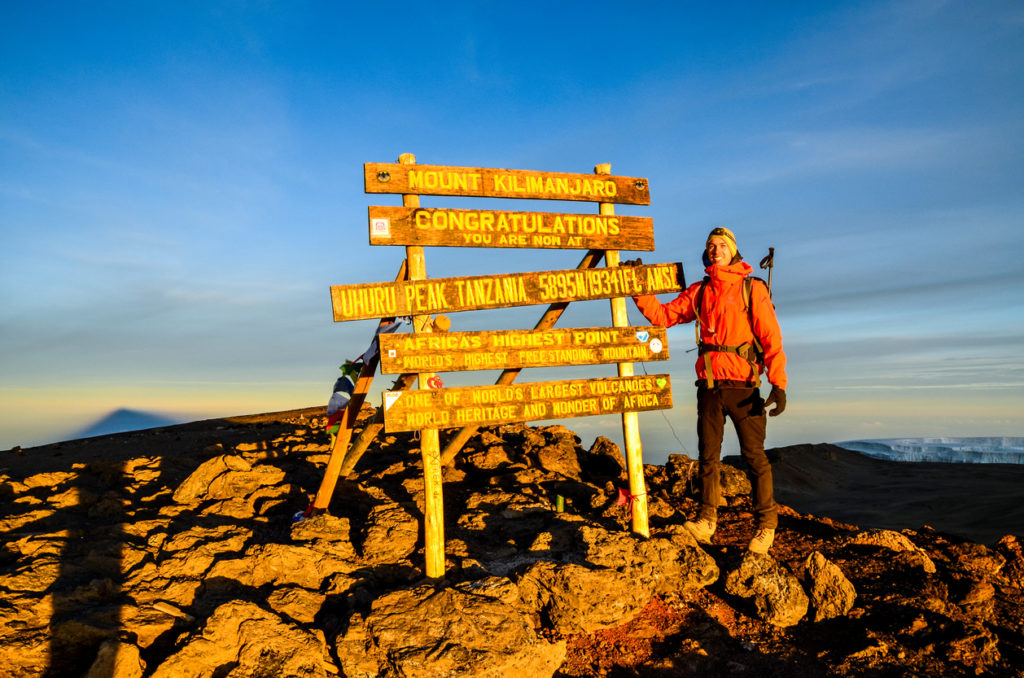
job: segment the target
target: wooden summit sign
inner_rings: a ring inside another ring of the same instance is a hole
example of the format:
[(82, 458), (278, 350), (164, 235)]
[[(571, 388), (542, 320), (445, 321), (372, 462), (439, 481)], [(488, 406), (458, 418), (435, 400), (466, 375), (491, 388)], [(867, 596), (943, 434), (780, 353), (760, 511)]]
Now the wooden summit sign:
[(577, 269), (394, 282), (331, 286), (331, 292), (335, 321), (343, 321), (440, 313), (666, 293), (681, 291), (685, 285), (681, 264), (655, 264), (632, 267), (613, 267), (593, 269)]
[(384, 423), (388, 433), (430, 428), (443, 428), (589, 416), (629, 411), (641, 411), (672, 408), (670, 376), (666, 374), (645, 376), (619, 377), (411, 391), (384, 391)]
[(368, 208), (370, 245), (399, 245), (570, 249), (625, 249), (637, 251), (654, 251), (653, 218), (609, 215), (506, 211), (500, 210), (437, 209), (374, 206)]
[[(334, 321), (412, 316), (414, 334), (380, 335), (382, 371), (403, 374), (383, 397), (383, 406), (350, 448), (347, 434), (337, 436), (321, 487), (310, 509), (326, 510), (338, 475), (350, 470), (382, 426), (393, 432), (419, 430), (423, 472), (423, 536), (426, 576), (435, 579), (445, 576), (442, 463), (450, 463), (480, 425), (621, 413), (633, 531), (649, 537), (646, 492), (638, 418), (639, 411), (672, 407), (669, 375), (635, 376), (632, 362), (669, 358), (664, 328), (630, 327), (624, 297), (679, 292), (685, 287), (681, 263), (620, 267), (620, 250), (654, 251), (653, 219), (615, 214), (615, 204), (650, 205), (650, 189), (647, 179), (611, 175), (611, 165), (595, 165), (593, 174), (584, 174), (416, 164), (415, 155), (402, 153), (398, 163), (364, 163), (364, 188), (367, 193), (401, 195), (401, 207), (368, 207), (370, 245), (404, 245), (407, 265), (397, 281), (331, 286)], [(424, 251), (427, 246), (511, 248), (587, 249), (576, 269), (428, 279)], [(541, 304), (550, 305), (532, 330), (447, 333), (434, 314)], [(596, 202), (596, 214), (421, 207), (420, 195)], [(523, 367), (595, 364), (616, 362), (619, 377), (515, 384)], [(551, 330), (570, 302), (610, 298), (612, 327)], [(501, 368), (496, 385), (442, 389), (434, 372)], [(439, 428), (460, 428), (440, 450)], [(357, 395), (368, 388), (361, 375)], [(352, 426), (355, 416), (343, 418), (343, 426)]]
[(537, 171), (408, 164), (400, 163), (365, 163), (364, 168), (364, 185), (366, 193), (434, 195), (565, 200), (644, 205), (650, 204), (648, 180), (642, 178), (589, 174), (557, 173)]
[(651, 326), (617, 328), (607, 327), (537, 330), (516, 330), (409, 334), (388, 334), (379, 336), (382, 373), (452, 372), (473, 370), (518, 369), (530, 367), (559, 366), (661, 360), (668, 360), (669, 354), (665, 328)]

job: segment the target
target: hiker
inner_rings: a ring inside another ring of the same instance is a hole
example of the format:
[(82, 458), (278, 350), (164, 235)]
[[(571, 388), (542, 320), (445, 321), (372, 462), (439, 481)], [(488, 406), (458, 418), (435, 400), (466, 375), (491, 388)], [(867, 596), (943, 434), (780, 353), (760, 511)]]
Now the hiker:
[[(767, 407), (776, 405), (768, 414), (776, 416), (785, 410), (787, 380), (781, 334), (767, 286), (760, 279), (748, 278), (754, 269), (739, 254), (733, 232), (721, 226), (710, 231), (703, 256), (707, 278), (691, 285), (671, 302), (662, 305), (653, 294), (633, 298), (637, 307), (651, 323), (665, 327), (696, 321), (698, 326), (697, 390), (699, 471), (702, 507), (696, 520), (686, 522), (684, 526), (701, 543), (709, 543), (715, 531), (720, 500), (720, 460), (726, 414), (731, 419), (739, 440), (741, 452), (753, 474), (753, 498), (757, 529), (747, 548), (754, 553), (767, 553), (773, 542), (777, 519), (777, 507), (774, 499), (771, 467), (764, 450)], [(763, 401), (759, 388), (762, 371), (772, 386), (770, 395)], [(624, 265), (640, 265), (643, 261), (636, 259)]]

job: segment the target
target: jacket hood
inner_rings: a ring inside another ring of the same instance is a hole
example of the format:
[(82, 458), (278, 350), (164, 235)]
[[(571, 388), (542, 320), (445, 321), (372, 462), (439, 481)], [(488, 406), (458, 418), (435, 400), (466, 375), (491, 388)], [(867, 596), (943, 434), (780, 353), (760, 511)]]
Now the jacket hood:
[(752, 266), (743, 260), (737, 263), (726, 265), (712, 265), (705, 268), (705, 273), (714, 280), (729, 281), (739, 280), (751, 274), (754, 270)]

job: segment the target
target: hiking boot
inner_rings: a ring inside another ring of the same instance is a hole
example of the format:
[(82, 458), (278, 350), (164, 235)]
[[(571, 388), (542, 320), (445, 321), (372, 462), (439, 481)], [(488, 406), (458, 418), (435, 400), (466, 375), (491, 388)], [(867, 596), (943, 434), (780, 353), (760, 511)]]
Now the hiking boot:
[(759, 528), (748, 545), (748, 551), (759, 554), (766, 554), (773, 543), (775, 531), (773, 528)]
[(706, 518), (700, 518), (695, 521), (685, 521), (684, 527), (699, 543), (706, 544), (710, 544), (713, 535), (716, 529), (716, 522)]

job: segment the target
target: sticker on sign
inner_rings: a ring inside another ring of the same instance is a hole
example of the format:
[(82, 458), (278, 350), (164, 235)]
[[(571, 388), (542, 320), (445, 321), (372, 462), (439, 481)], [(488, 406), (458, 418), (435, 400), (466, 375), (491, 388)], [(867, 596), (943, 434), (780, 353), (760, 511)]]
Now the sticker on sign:
[(394, 403), (402, 396), (402, 392), (396, 391), (386, 391), (384, 394), (384, 405), (385, 411), (389, 410)]

